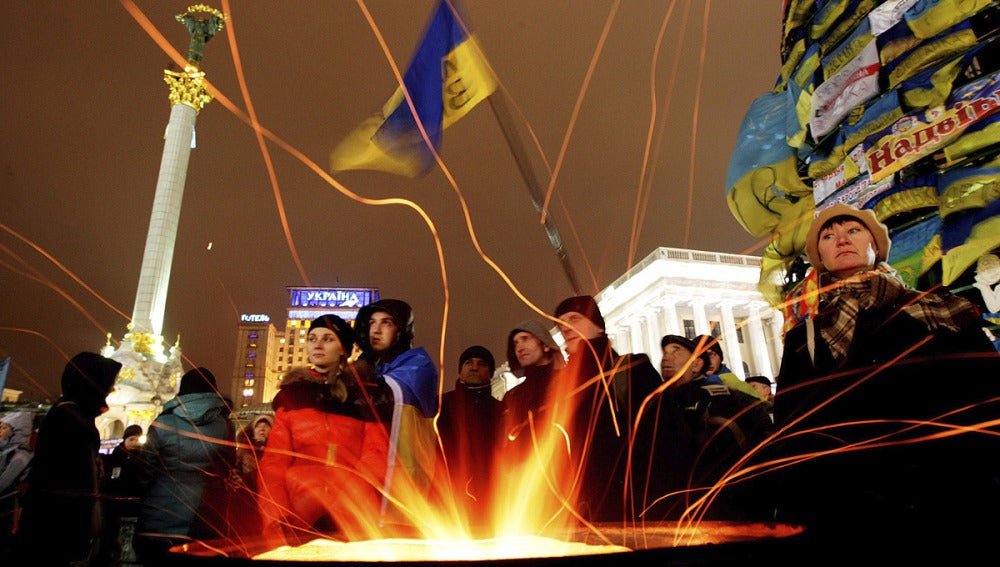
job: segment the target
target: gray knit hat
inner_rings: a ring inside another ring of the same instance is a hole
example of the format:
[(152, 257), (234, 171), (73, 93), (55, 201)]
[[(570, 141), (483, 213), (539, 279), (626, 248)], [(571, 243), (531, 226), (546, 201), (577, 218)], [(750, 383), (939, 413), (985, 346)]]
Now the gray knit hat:
[(507, 341), (507, 359), (511, 370), (515, 372), (521, 370), (521, 366), (517, 359), (513, 342), (514, 336), (519, 332), (526, 332), (532, 334), (553, 351), (553, 356), (562, 359), (562, 353), (554, 339), (550, 333), (541, 322), (535, 319), (528, 319), (520, 323), (512, 329), (509, 333)]

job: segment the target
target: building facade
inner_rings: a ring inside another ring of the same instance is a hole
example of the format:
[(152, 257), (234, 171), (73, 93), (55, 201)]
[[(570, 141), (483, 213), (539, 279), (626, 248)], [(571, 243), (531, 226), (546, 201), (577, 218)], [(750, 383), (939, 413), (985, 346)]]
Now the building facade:
[[(617, 351), (647, 353), (658, 369), (661, 357), (660, 339), (668, 333), (692, 338), (704, 334), (718, 338), (724, 353), (724, 362), (737, 376), (764, 375), (773, 380), (778, 370), (783, 346), (782, 335), (783, 316), (771, 306), (757, 289), (760, 272), (760, 257), (660, 247), (595, 296), (606, 322), (606, 331)], [(561, 346), (561, 336), (555, 335)]]
[(231, 397), (236, 411), (262, 404), (268, 399), (268, 386), (276, 381), (275, 371), (269, 365), (269, 361), (276, 357), (276, 348), (279, 338), (276, 327), (272, 323), (268, 314), (242, 314), (238, 325), (235, 364)]

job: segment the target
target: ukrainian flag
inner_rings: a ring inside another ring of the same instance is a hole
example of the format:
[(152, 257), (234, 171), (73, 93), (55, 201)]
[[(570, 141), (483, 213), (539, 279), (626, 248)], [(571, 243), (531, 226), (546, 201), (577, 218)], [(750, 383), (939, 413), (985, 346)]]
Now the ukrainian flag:
[[(466, 114), (495, 90), (496, 83), (476, 41), (458, 18), (447, 0), (442, 0), (438, 5), (424, 38), (404, 76), (404, 85), (435, 152), (440, 146), (441, 132)], [(434, 164), (434, 155), (421, 133), (418, 123), (404, 94), (404, 88), (400, 86), (376, 114), (366, 120), (333, 149), (330, 158), (330, 172), (359, 169), (376, 170), (411, 177), (423, 176)]]

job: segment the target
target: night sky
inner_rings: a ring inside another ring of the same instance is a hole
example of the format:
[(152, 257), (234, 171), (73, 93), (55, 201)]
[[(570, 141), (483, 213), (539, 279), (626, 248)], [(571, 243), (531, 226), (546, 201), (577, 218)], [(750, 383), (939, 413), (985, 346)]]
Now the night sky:
[[(385, 102), (398, 83), (366, 14), (366, 9), (400, 71), (405, 72), (436, 0), (388, 0), (366, 3), (326, 1), (207, 3), (231, 15), (226, 30), (207, 44), (202, 69), (220, 95), (198, 115), (174, 256), (163, 334), (169, 344), (179, 335), (186, 365), (212, 369), (228, 394), (236, 350), (236, 330), (241, 313), (266, 313), (283, 328), (288, 286), (378, 287), (383, 298), (404, 298), (416, 311), (416, 343), (442, 364), (444, 390), (454, 387), (459, 353), (470, 344), (485, 344), (501, 363), (510, 327), (574, 294), (488, 102), (444, 132), (441, 154), (445, 165), (416, 180), (374, 171), (349, 171), (325, 179), (330, 149)], [(467, 1), (461, 6), (496, 74), (546, 190), (551, 187), (550, 208), (584, 293), (596, 293), (659, 246), (759, 255), (763, 246), (734, 220), (725, 202), (725, 170), (744, 114), (752, 101), (772, 88), (780, 70), (781, 0)], [(177, 65), (128, 10), (135, 7), (183, 58), (190, 35), (174, 18), (191, 4), (159, 0), (139, 2), (20, 2), (5, 6), (8, 24), (1, 38), (3, 53), (0, 244), (0, 357), (13, 357), (7, 384), (29, 399), (57, 399), (61, 369), (69, 356), (122, 338), (132, 313), (170, 108), (163, 70)], [(245, 118), (250, 110), (275, 139), (261, 144)]]

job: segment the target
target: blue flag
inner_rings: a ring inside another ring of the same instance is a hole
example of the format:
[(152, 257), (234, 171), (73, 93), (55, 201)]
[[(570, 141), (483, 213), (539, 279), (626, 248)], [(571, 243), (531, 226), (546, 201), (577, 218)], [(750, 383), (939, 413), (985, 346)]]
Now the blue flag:
[[(495, 81), (473, 36), (469, 35), (446, 0), (442, 0), (438, 5), (425, 35), (404, 77), (404, 84), (434, 150), (440, 147), (441, 132), (466, 114), (495, 90)], [(375, 115), (366, 120), (331, 151), (330, 172), (358, 169), (378, 170), (410, 177), (417, 177), (426, 173), (434, 165), (434, 157), (422, 134), (401, 86)]]
[(5, 387), (5, 385), (9, 368), (10, 367), (11, 357), (8, 357), (0, 361), (0, 395), (2, 395), (2, 392)]

